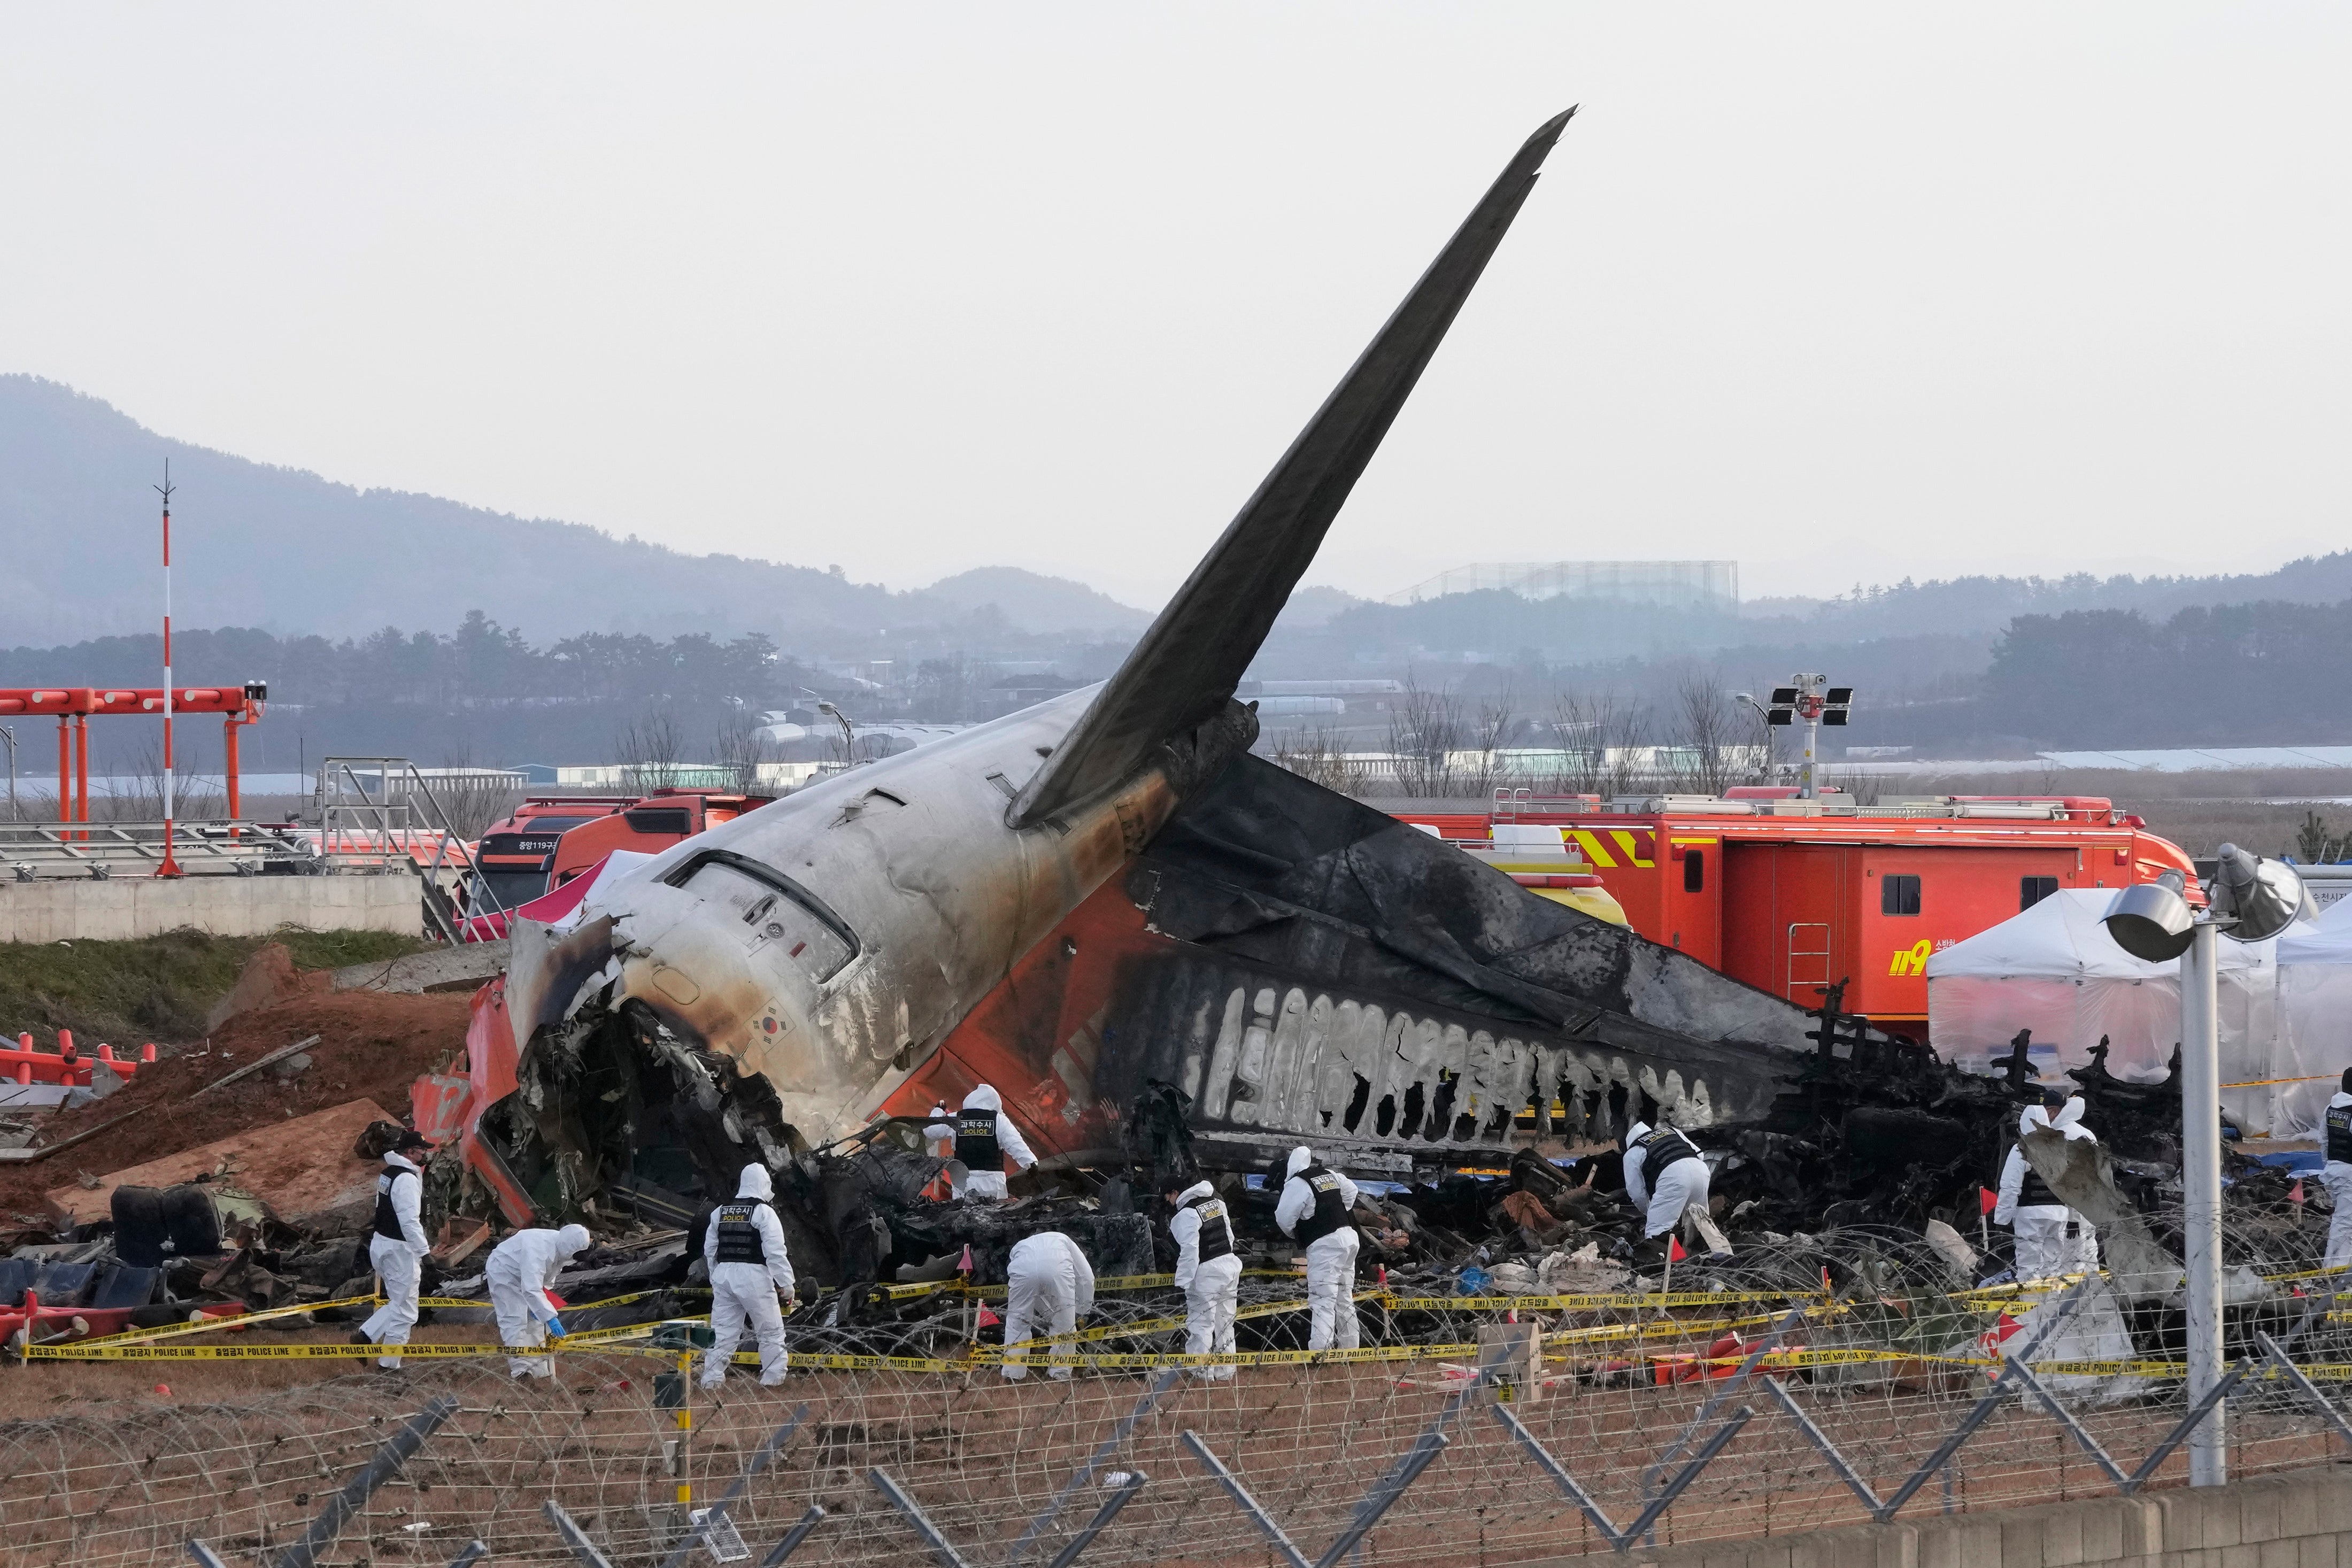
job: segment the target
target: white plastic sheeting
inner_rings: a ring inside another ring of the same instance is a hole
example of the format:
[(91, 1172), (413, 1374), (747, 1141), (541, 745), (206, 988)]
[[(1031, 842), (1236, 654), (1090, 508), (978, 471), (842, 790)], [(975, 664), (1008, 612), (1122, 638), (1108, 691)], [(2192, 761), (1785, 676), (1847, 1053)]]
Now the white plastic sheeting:
[[(2061, 889), (2019, 915), (1930, 956), (1927, 966), (1930, 1040), (1940, 1057), (1968, 1071), (1990, 1071), (2020, 1028), (2032, 1030), (2032, 1055), (2043, 1082), (2068, 1088), (2063, 1071), (2085, 1065), (2103, 1036), (2111, 1043), (2106, 1069), (2120, 1079), (2161, 1082), (2180, 1033), (2178, 961), (2154, 965), (2130, 956), (2113, 942), (2102, 923), (2116, 891)], [(2276, 940), (2246, 945), (2224, 938), (2219, 942), (2221, 1051), (2223, 1083), (2252, 1082), (2292, 1075), (2273, 1070), (2281, 1058)], [(2225, 1090), (2223, 1107), (2247, 1133), (2268, 1131), (2274, 1122), (2274, 1086)], [(2352, 1024), (2347, 1027), (2346, 1048), (2352, 1051)]]
[(2346, 1068), (2352, 1068), (2352, 898), (2331, 904), (2315, 924), (2297, 924), (2277, 940), (2281, 1028), (2274, 1078), (2314, 1078), (2315, 1082), (2285, 1083), (2275, 1086), (2273, 1133), (2276, 1136), (2312, 1137), (2318, 1134), (2322, 1112)]

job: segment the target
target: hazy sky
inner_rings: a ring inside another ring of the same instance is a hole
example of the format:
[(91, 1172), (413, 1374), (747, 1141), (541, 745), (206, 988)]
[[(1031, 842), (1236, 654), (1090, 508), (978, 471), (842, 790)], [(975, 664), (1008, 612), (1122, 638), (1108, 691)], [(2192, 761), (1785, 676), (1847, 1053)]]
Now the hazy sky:
[(1517, 225), (1307, 578), (1376, 595), (1471, 559), (1737, 558), (1750, 595), (1962, 571), (2253, 570), (2352, 543), (2351, 10), (2338, 5), (1336, 5), (321, 7), (6, 5), (0, 19), (0, 365), (71, 382), (165, 434), (362, 485), (398, 487), (911, 586), (981, 563), (1054, 570), (1156, 605), (1189, 569), (1518, 142), (1549, 113), (1583, 105)]

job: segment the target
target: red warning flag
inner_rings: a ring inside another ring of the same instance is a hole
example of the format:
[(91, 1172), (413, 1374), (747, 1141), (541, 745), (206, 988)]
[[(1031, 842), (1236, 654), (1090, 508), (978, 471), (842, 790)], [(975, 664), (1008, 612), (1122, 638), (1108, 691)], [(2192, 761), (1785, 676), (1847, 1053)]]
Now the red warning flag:
[(1980, 1186), (1979, 1189), (1980, 1215), (1990, 1215), (1998, 1207), (1998, 1197), (1996, 1193)]
[(976, 1321), (976, 1326), (982, 1329), (997, 1326), (1002, 1322), (1002, 1319), (984, 1304), (980, 1306)]
[(1680, 1242), (1678, 1237), (1670, 1238), (1667, 1259), (1669, 1262), (1681, 1260), (1688, 1255)]
[(958, 1268), (960, 1273), (969, 1276), (974, 1272), (974, 1263), (970, 1244), (964, 1246)]

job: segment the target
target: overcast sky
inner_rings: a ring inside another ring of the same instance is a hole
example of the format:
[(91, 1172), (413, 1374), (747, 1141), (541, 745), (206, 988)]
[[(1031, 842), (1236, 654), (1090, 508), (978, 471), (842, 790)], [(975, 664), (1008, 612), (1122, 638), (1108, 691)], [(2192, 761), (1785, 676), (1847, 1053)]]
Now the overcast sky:
[(1182, 577), (1526, 133), (1570, 102), (1583, 110), (1307, 579), (1378, 595), (1473, 559), (1736, 558), (1749, 595), (1968, 571), (2255, 570), (2352, 543), (2351, 9), (2338, 5), (1348, 5), (322, 7), (6, 6), (0, 17), (0, 365), (72, 383), (166, 434), (323, 475), (916, 586), (976, 564), (1020, 564), (1156, 605)]

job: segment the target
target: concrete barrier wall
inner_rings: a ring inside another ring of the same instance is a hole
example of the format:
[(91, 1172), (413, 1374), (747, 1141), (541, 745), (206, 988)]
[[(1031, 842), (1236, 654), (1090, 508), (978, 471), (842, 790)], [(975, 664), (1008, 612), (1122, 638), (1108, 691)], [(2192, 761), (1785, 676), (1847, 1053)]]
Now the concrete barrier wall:
[(2168, 1490), (2134, 1498), (2108, 1497), (2014, 1510), (1918, 1518), (1886, 1525), (1633, 1551), (1621, 1561), (1661, 1568), (2352, 1568), (2352, 1483), (2326, 1465), (2294, 1473), (2243, 1481), (2221, 1488)]
[(423, 926), (420, 883), (415, 874), (378, 875), (201, 875), (163, 881), (149, 877), (21, 883), (0, 881), (0, 942), (43, 943), (62, 940), (122, 940), (190, 928), (224, 936), (266, 935), (286, 925), (317, 930), (376, 930), (418, 934)]

